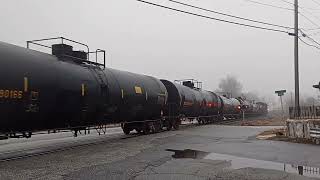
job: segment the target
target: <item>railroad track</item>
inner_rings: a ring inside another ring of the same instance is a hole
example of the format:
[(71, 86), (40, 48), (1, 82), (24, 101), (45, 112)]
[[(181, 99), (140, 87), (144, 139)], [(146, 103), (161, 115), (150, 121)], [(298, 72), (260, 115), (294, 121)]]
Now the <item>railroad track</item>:
[[(243, 118), (238, 118), (240, 119), (235, 119), (225, 120), (214, 123), (214, 124), (219, 125), (240, 125), (243, 120), (241, 119)], [(253, 121), (257, 119), (266, 118), (266, 116), (264, 115), (260, 115), (262, 116), (255, 116), (257, 117), (252, 116), (250, 117), (246, 117), (245, 120), (246, 122), (251, 121)]]
[(242, 119), (231, 119), (229, 120), (225, 120), (214, 123), (212, 124), (219, 125), (232, 125), (236, 123), (240, 123)]
[[(26, 148), (17, 150), (9, 151), (4, 153), (0, 153), (0, 163), (3, 162), (7, 162), (21, 159), (34, 157), (38, 156), (45, 155), (71, 150), (97, 145), (109, 142), (114, 142), (119, 141), (120, 138), (122, 140), (134, 138), (141, 136), (145, 136), (144, 135), (136, 133), (128, 135), (125, 135), (121, 133), (122, 134), (115, 134), (107, 135), (103, 137), (99, 136), (94, 137), (94, 139), (89, 139), (85, 138), (87, 136), (76, 137), (80, 139), (79, 140), (73, 141), (72, 142), (68, 141), (61, 143), (55, 143), (37, 148)], [(180, 126), (180, 129), (183, 129), (197, 125), (198, 124), (185, 124)], [(85, 139), (81, 139), (82, 137)]]
[[(119, 134), (114, 134), (106, 136), (106, 138), (100, 137), (98, 136), (93, 139), (89, 140), (87, 139), (83, 139), (71, 142), (69, 141), (61, 143), (57, 145), (56, 143), (38, 148), (31, 148), (12, 151), (7, 152), (0, 154), (0, 162), (4, 162), (26, 158), (34, 157), (37, 156), (50, 154), (59, 152), (69, 150), (77, 149), (94, 145), (98, 145), (102, 143), (119, 141), (118, 140)], [(121, 134), (120, 137), (125, 135)]]
[[(116, 134), (114, 134), (108, 135), (104, 137), (98, 136), (93, 139), (88, 140), (87, 138), (81, 139), (81, 138), (86, 136), (77, 137), (80, 139), (72, 142), (68, 141), (63, 143), (59, 143), (58, 148), (56, 143), (50, 145), (41, 147), (39, 148), (35, 148), (23, 149), (14, 151), (10, 151), (0, 154), (0, 163), (27, 158), (44, 155), (70, 150), (77, 149), (109, 142), (115, 142), (122, 138), (122, 140), (144, 136), (141, 134), (136, 133), (134, 134), (127, 135), (121, 134), (122, 135)], [(230, 120), (225, 120), (213, 123), (211, 124), (214, 125), (236, 125), (236, 123), (240, 123), (242, 119), (228, 119)], [(195, 121), (183, 124), (180, 126), (180, 130), (183, 129), (190, 128), (195, 126), (199, 126), (199, 124)]]

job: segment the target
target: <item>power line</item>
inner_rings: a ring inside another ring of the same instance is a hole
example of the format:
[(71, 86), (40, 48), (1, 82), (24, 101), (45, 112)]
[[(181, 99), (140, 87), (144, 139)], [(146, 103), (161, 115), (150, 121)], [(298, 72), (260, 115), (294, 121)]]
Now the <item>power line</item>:
[(312, 47), (319, 49), (320, 49), (320, 48), (314, 45), (310, 44), (306, 42), (300, 37), (298, 37), (300, 41), (309, 46)]
[[(320, 26), (305, 15), (300, 12), (299, 13), (300, 15), (314, 25), (318, 27), (317, 28), (311, 29), (306, 29), (302, 28), (300, 29), (309, 30), (316, 30), (320, 29)], [(315, 10), (319, 10), (320, 9), (315, 9), (309, 8), (298, 6), (298, 8), (302, 10), (303, 11), (304, 11), (312, 16), (317, 19), (320, 20), (320, 18), (315, 15), (309, 11), (305, 9)], [(286, 0), (279, 0), (281, 1), (288, 4), (293, 5), (295, 4)], [(314, 3), (318, 3), (316, 4), (320, 5), (320, 3), (316, 2)], [(315, 0), (311, 0), (313, 1)]]
[(320, 43), (319, 43), (312, 38), (307, 35), (306, 37), (313, 42), (320, 46)]
[(190, 12), (166, 6), (142, 0), (135, 0), (139, 2), (140, 2), (154, 6), (155, 6), (167, 9), (178, 12), (195, 16), (200, 17), (207, 19), (223, 22), (236, 25), (248, 27), (253, 28), (270, 31), (277, 32), (286, 33), (287, 35), (288, 31), (287, 31), (276, 29), (269, 28), (258, 26), (241, 23), (236, 22), (232, 21), (225, 20), (203, 15)]
[[(299, 10), (300, 8), (302, 12), (303, 11), (308, 14), (312, 16), (314, 18), (318, 20), (320, 20), (320, 18), (312, 13), (311, 11), (310, 13), (311, 8), (307, 8), (299, 6), (298, 5)], [(300, 12), (298, 13), (307, 20), (318, 28), (320, 28), (320, 26), (316, 23), (310, 19), (310, 18)], [(294, 5), (293, 3), (289, 2), (286, 0), (282, 0), (280, 1), (286, 2), (290, 4)], [(316, 10), (320, 10), (320, 9), (313, 9)], [(308, 9), (310, 10), (307, 10)]]
[(248, 21), (262, 24), (277, 27), (288, 29), (293, 29), (293, 28), (286, 26), (279, 25), (266, 22), (255, 20), (251, 19), (238, 16), (233, 15), (220, 12), (204, 8), (203, 8), (189, 4), (180, 2), (178, 1), (172, 0), (168, 0), (171, 2), (182, 5), (190, 7), (201, 10), (217, 14), (226, 16), (239, 19)]
[(302, 36), (307, 38), (311, 41), (319, 46), (320, 46), (320, 43), (315, 40), (308, 35), (304, 33), (301, 29), (298, 30), (301, 32)]
[[(315, 9), (309, 8), (298, 6), (298, 8), (314, 17), (315, 18), (319, 20), (320, 20), (320, 18), (312, 13), (313, 12), (308, 11), (311, 10), (320, 10), (320, 9)], [(320, 26), (305, 15), (303, 15), (300, 11), (300, 15), (306, 19), (314, 25), (318, 27), (319, 28), (313, 29), (312, 30), (320, 29)], [(293, 5), (295, 4), (286, 0), (279, 0), (281, 1), (291, 5)], [(314, 0), (311, 0), (314, 2), (318, 4), (319, 6), (320, 4), (320, 3), (319, 3)], [(308, 10), (306, 9), (310, 9)], [(307, 30), (306, 28), (305, 30)]]
[[(317, 19), (320, 20), (320, 18), (315, 15), (311, 12), (309, 10), (316, 10), (320, 10), (320, 9), (315, 9), (309, 8), (298, 6), (298, 8), (304, 11), (312, 16)], [(319, 25), (318, 25), (307, 17), (308, 16), (303, 15), (302, 16), (308, 20), (310, 22), (316, 26), (319, 27)], [(286, 0), (279, 0), (288, 4), (294, 5), (295, 4)], [(311, 0), (313, 1), (315, 0)], [(318, 5), (320, 5), (319, 3)], [(310, 9), (308, 10), (306, 9)]]
[[(313, 10), (318, 11), (320, 11), (320, 9), (312, 8), (305, 7), (299, 6), (298, 7), (298, 8), (305, 9)], [(288, 4), (293, 5), (295, 4), (286, 0), (279, 0), (281, 1)], [(315, 0), (311, 0), (313, 1)], [(320, 4), (319, 3), (319, 5), (320, 5)]]
[(315, 15), (311, 12), (310, 11), (305, 9), (306, 8), (299, 8), (302, 10), (308, 14), (309, 14), (315, 18), (319, 20), (320, 20), (320, 18), (319, 17)]
[[(300, 8), (302, 12), (303, 11), (306, 13), (311, 15), (312, 17), (317, 19), (320, 20), (320, 18), (308, 10), (306, 9), (310, 9), (312, 8), (309, 8), (298, 6), (299, 10)], [(320, 26), (316, 23), (313, 21), (308, 17), (300, 12), (299, 13), (300, 15), (314, 25), (318, 27), (315, 29), (311, 29), (313, 30), (320, 29)], [(295, 4), (286, 0), (281, 0), (281, 1), (291, 5), (293, 5)], [(320, 9), (312, 9), (314, 10), (320, 10)]]
[(298, 13), (307, 20), (318, 28), (320, 28), (320, 26), (309, 18), (305, 15), (300, 12)]
[(281, 1), (291, 5), (294, 5), (294, 3), (286, 1), (287, 0), (279, 0)]
[[(306, 31), (312, 31), (319, 30), (320, 28), (309, 28), (311, 29), (302, 28)], [(301, 27), (300, 29), (302, 29)]]
[(320, 34), (319, 30), (318, 32), (313, 33), (308, 36), (318, 36)]
[(292, 11), (294, 10), (289, 8), (273, 5), (265, 3), (257, 2), (259, 1), (249, 0), (243, 0), (245, 1), (257, 4), (270, 7), (281, 9), (286, 10)]
[(317, 32), (315, 33), (320, 32), (319, 29), (320, 31), (320, 28), (318, 27), (314, 27), (316, 28), (299, 28), (302, 30), (309, 32), (315, 32), (313, 33)]
[[(165, 6), (158, 4), (153, 3), (142, 0), (136, 0), (139, 2), (163, 8), (178, 12), (195, 16), (204, 18), (218, 21), (233, 24), (248, 27), (254, 28), (271, 31), (278, 32), (287, 33), (289, 32), (281, 30), (277, 29), (274, 29), (257, 26), (241, 23), (236, 22), (232, 21), (229, 21), (212, 17), (207, 16), (190, 12)], [(302, 34), (303, 37), (306, 37), (314, 43), (318, 45), (318, 46), (313, 45), (306, 42), (300, 37), (297, 37), (301, 40), (300, 41), (309, 46), (312, 47), (319, 49), (320, 49), (320, 43), (319, 43), (312, 38), (306, 34), (300, 29), (299, 30)], [(173, 0), (172, 0), (168, 0), (172, 2), (178, 2)], [(303, 15), (304, 17), (308, 19), (309, 18)], [(203, 8), (200, 9), (205, 10), (207, 10)], [(234, 16), (240, 18), (242, 17)], [(200, 8), (201, 7), (199, 7), (196, 9)], [(208, 10), (209, 12), (210, 11), (212, 10)], [(192, 5), (189, 6), (192, 7)], [(227, 14), (226, 14), (226, 15), (230, 16)], [(183, 4), (185, 3), (180, 3)], [(232, 16), (234, 15), (229, 15)], [(195, 5), (194, 7), (196, 7)], [(225, 14), (224, 12), (223, 14)], [(244, 19), (246, 19), (245, 17)], [(253, 21), (255, 21), (254, 19)]]
[(312, 1), (316, 4), (320, 6), (320, 3), (314, 0), (310, 0)]

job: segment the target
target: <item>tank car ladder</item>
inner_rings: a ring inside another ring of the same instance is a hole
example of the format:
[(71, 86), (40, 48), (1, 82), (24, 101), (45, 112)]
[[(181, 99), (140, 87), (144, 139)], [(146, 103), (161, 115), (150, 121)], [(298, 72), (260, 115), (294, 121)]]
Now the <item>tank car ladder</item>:
[[(103, 108), (105, 109), (107, 105), (107, 103), (105, 99), (107, 98), (108, 92), (108, 82), (106, 76), (106, 75), (103, 71), (103, 70), (99, 68), (100, 69), (93, 67), (95, 68), (90, 68), (90, 69), (92, 73), (99, 85), (100, 86), (101, 96), (104, 97)], [(102, 115), (105, 116), (102, 118), (105, 118), (106, 114)]]

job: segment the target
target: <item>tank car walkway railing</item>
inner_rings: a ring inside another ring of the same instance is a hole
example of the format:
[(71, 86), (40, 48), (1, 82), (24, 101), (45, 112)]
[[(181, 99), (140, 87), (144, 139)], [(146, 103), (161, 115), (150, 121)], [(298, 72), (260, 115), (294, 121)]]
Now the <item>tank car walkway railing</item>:
[[(101, 49), (97, 49), (96, 51), (90, 51), (89, 46), (83, 43), (66, 38), (62, 37), (57, 37), (53, 38), (50, 38), (42, 39), (27, 41), (27, 48), (30, 49), (30, 46), (31, 44), (50, 49), (53, 47), (43, 44), (44, 41), (51, 41), (59, 40), (61, 44), (65, 44), (65, 42), (67, 42), (79, 45), (85, 47), (87, 56), (86, 60), (78, 58), (65, 54), (64, 56), (68, 57), (72, 57), (76, 59), (78, 59), (87, 63), (99, 66), (103, 66), (105, 69), (106, 65), (106, 51)], [(102, 63), (98, 63), (98, 57), (102, 52), (103, 58), (103, 65)], [(90, 55), (93, 55), (91, 54), (95, 55), (95, 61), (91, 61), (90, 59)]]
[(320, 119), (320, 106), (301, 106), (299, 107), (289, 107), (289, 115), (290, 119), (302, 119), (300, 120), (307, 119)]

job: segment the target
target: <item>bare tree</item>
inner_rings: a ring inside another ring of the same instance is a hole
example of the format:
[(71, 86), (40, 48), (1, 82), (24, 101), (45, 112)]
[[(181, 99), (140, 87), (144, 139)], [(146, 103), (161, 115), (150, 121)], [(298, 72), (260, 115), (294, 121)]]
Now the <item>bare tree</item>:
[[(300, 97), (300, 105), (303, 106), (314, 106), (312, 105), (316, 106), (320, 104), (320, 103), (315, 96), (314, 96), (307, 94), (301, 94)], [(290, 93), (285, 94), (283, 98), (284, 105), (285, 109), (289, 109), (289, 107), (293, 107), (294, 105), (294, 100), (293, 93), (290, 92)]]
[(261, 99), (258, 94), (258, 93), (250, 91), (251, 92), (242, 93), (242, 98), (243, 96), (246, 100), (250, 100), (253, 101), (251, 100), (258, 102), (256, 101), (261, 101)]
[(314, 97), (308, 96), (310, 97), (305, 97), (304, 101), (304, 105), (307, 106), (314, 106), (316, 103), (316, 99)]
[(223, 93), (232, 97), (236, 97), (241, 96), (242, 88), (243, 88), (242, 84), (238, 81), (236, 77), (229, 75), (227, 75), (227, 77), (220, 80), (219, 87), (219, 91), (221, 91)]

